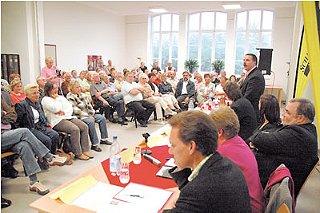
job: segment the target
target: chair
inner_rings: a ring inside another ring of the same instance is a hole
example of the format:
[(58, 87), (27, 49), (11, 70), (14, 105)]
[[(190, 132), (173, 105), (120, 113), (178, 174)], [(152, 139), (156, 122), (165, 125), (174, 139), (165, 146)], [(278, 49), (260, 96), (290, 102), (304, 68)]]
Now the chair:
[(64, 151), (65, 153), (69, 153), (72, 152), (71, 147), (70, 134), (69, 134), (65, 132), (58, 132), (59, 136), (59, 141), (57, 146), (58, 146), (57, 148)]
[(132, 110), (128, 108), (127, 108), (125, 113), (125, 117), (131, 117), (131, 118), (130, 122), (134, 121), (135, 123), (135, 127), (137, 128), (138, 127), (137, 122), (136, 112), (135, 112)]
[(294, 183), (292, 179), (291, 174), (288, 168), (283, 164), (281, 164), (270, 176), (266, 187), (264, 191), (267, 202), (267, 207), (266, 205), (265, 213), (275, 213), (273, 212), (282, 213), (295, 213), (294, 187)]

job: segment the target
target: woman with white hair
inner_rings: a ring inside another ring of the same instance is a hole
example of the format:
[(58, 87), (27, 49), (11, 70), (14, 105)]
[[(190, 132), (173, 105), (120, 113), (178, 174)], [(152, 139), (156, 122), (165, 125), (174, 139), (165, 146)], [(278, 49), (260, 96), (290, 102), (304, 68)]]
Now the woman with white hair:
[(158, 119), (163, 120), (163, 116), (162, 109), (164, 110), (166, 116), (167, 115), (173, 115), (177, 113), (173, 111), (169, 108), (169, 106), (168, 105), (161, 96), (156, 96), (155, 97), (154, 92), (151, 87), (147, 82), (148, 80), (148, 76), (144, 73), (142, 73), (139, 77), (139, 84), (145, 89), (142, 94), (144, 99), (150, 103), (155, 104), (157, 117)]

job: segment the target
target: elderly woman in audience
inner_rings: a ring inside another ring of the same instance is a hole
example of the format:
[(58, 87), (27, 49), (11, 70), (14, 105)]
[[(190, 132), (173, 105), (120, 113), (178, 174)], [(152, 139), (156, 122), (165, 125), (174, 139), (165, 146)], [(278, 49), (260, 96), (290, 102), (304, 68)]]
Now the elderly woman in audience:
[(26, 99), (16, 104), (15, 108), (17, 115), (17, 123), (19, 127), (28, 128), (51, 152), (52, 154), (56, 154), (57, 146), (59, 140), (59, 136), (57, 132), (52, 129), (44, 114), (40, 101), (39, 103), (39, 99), (38, 84), (27, 84), (24, 88), (26, 95)]
[(93, 158), (92, 154), (89, 152), (88, 127), (86, 124), (74, 116), (72, 116), (73, 112), (72, 104), (64, 97), (58, 95), (58, 86), (52, 83), (48, 82), (45, 85), (45, 96), (42, 100), (42, 106), (50, 124), (54, 130), (64, 132), (70, 134), (71, 145), (72, 151), (78, 159), (83, 160), (89, 160), (89, 158)]
[(240, 89), (239, 88), (238, 84), (234, 82), (227, 81), (227, 82), (223, 88), (228, 98), (234, 102), (231, 104), (231, 108), (234, 110), (238, 117), (240, 123), (240, 127), (239, 136), (241, 136), (244, 141), (245, 139), (245, 141), (251, 136), (258, 125), (254, 111), (253, 107), (249, 100), (243, 97), (243, 96)]
[[(106, 119), (103, 115), (99, 114), (95, 114), (95, 112), (88, 98), (85, 94), (81, 93), (81, 89), (78, 81), (70, 81), (70, 92), (67, 96), (68, 101), (72, 104), (73, 110), (73, 115), (88, 125), (89, 129), (89, 133), (90, 139), (92, 144), (91, 149), (97, 152), (101, 152), (102, 151), (98, 144), (104, 144), (111, 145), (111, 142), (107, 141), (108, 135), (106, 124)], [(99, 141), (95, 127), (95, 123), (98, 123), (101, 135), (101, 141)]]
[(11, 91), (9, 83), (4, 79), (1, 79), (1, 100), (5, 100), (6, 102), (9, 106), (13, 106), (12, 102), (10, 98), (10, 93)]
[(227, 81), (227, 78), (225, 76), (221, 76), (220, 83), (216, 86), (215, 93), (216, 96), (225, 96), (225, 92), (224, 92), (223, 88), (225, 85)]
[(43, 76), (48, 82), (51, 81), (56, 84), (58, 84), (58, 79), (57, 72), (58, 68), (54, 65), (54, 61), (52, 57), (48, 57), (45, 59), (46, 67), (43, 67), (41, 71), (41, 76)]
[(205, 75), (204, 73), (204, 79), (205, 79), (204, 83), (199, 86), (197, 92), (197, 98), (198, 104), (202, 104), (202, 103), (211, 99), (212, 98), (214, 98), (215, 92), (215, 87), (214, 83), (211, 82), (210, 74), (206, 73)]
[(26, 97), (25, 93), (22, 90), (22, 82), (19, 80), (13, 80), (10, 85), (11, 87), (12, 92), (10, 94), (10, 98), (12, 102), (13, 106), (14, 105), (19, 102), (23, 101)]
[(201, 75), (202, 74), (197, 73), (199, 74), (197, 74), (194, 76), (195, 80), (195, 91), (197, 92), (199, 88), (203, 83), (203, 79)]
[(212, 112), (210, 115), (214, 122), (217, 128), (218, 132), (218, 147), (217, 151), (223, 156), (228, 158), (239, 167), (243, 174), (245, 178), (248, 187), (250, 198), (250, 202), (252, 213), (262, 213), (264, 209), (265, 205), (263, 190), (260, 180), (258, 171), (258, 167), (257, 162), (254, 155), (250, 149), (246, 144), (242, 138), (238, 136), (238, 134), (240, 127), (239, 121), (237, 116), (233, 110), (227, 107), (222, 107), (217, 110)]
[(170, 83), (168, 82), (167, 81), (167, 75), (168, 74), (164, 73), (161, 75), (161, 79), (162, 81), (159, 86), (159, 91), (164, 100), (168, 105), (170, 108), (170, 109), (174, 110), (181, 111), (181, 109), (179, 105), (177, 100), (174, 95), (174, 92)]
[(157, 118), (161, 120), (163, 119), (163, 115), (162, 110), (163, 109), (165, 113), (165, 115), (171, 115), (177, 114), (171, 110), (168, 106), (167, 104), (161, 96), (158, 96), (154, 95), (155, 93), (151, 88), (151, 86), (147, 83), (148, 79), (148, 76), (144, 73), (143, 72), (140, 76), (139, 82), (140, 86), (144, 88), (144, 90), (142, 94), (144, 99), (150, 103), (153, 104), (155, 104), (156, 110)]

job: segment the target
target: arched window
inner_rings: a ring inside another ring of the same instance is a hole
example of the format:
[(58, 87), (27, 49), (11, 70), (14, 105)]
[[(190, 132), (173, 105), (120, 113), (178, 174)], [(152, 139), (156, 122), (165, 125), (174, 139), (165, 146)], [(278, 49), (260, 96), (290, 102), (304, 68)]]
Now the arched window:
[(211, 71), (211, 64), (215, 59), (219, 59), (225, 61), (226, 34), (227, 24), (227, 14), (220, 12), (202, 12), (188, 15), (188, 44), (187, 59), (197, 59), (199, 63), (199, 71)]
[(151, 18), (151, 49), (152, 61), (157, 61), (162, 70), (167, 66), (167, 62), (170, 60), (172, 61), (172, 65), (177, 68), (178, 62), (178, 47), (179, 25), (179, 15), (173, 14), (162, 14), (164, 15), (159, 15)]
[(265, 10), (248, 10), (250, 11), (245, 11), (237, 13), (236, 18), (236, 28), (235, 45), (236, 49), (235, 54), (235, 74), (240, 74), (243, 69), (243, 60), (244, 54), (248, 53), (252, 53), (258, 55), (258, 50), (255, 48), (272, 48), (272, 40), (273, 18), (273, 12)]

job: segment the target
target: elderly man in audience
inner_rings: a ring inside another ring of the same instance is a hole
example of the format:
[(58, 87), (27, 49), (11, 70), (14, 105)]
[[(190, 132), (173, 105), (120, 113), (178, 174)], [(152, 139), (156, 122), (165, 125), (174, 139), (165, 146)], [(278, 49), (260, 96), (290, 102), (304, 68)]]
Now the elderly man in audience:
[(88, 126), (82, 121), (72, 115), (73, 111), (72, 104), (63, 96), (58, 95), (58, 89), (57, 85), (47, 82), (45, 86), (45, 97), (43, 98), (41, 103), (43, 107), (46, 116), (50, 124), (54, 130), (64, 132), (70, 134), (71, 147), (72, 151), (77, 159), (84, 160), (88, 160), (94, 156), (89, 152)]
[(162, 73), (164, 74), (161, 74), (161, 79), (162, 81), (159, 86), (159, 92), (163, 98), (166, 103), (167, 103), (171, 110), (177, 111), (180, 112), (181, 110), (181, 109), (176, 98), (175, 99), (174, 92), (172, 86), (168, 81), (167, 83), (167, 77), (166, 73)]
[[(106, 123), (106, 118), (100, 114), (96, 114), (88, 98), (85, 94), (81, 93), (81, 89), (78, 81), (71, 81), (70, 86), (70, 92), (67, 96), (68, 101), (72, 104), (73, 110), (73, 115), (88, 125), (89, 129), (89, 133), (90, 139), (92, 144), (91, 149), (97, 152), (101, 152), (102, 151), (98, 144), (104, 144), (111, 145), (112, 143), (107, 140), (108, 136), (107, 128)], [(101, 135), (101, 140), (99, 141), (94, 123), (98, 123)]]
[(259, 175), (257, 162), (255, 156), (247, 145), (242, 138), (238, 136), (240, 126), (238, 118), (235, 112), (231, 109), (227, 107), (222, 107), (217, 110), (212, 112), (210, 115), (214, 122), (217, 128), (218, 132), (218, 147), (217, 151), (223, 156), (229, 159), (239, 167), (245, 177), (249, 192), (250, 197), (250, 201), (252, 213), (262, 213), (264, 209), (265, 204), (263, 190), (260, 180)]
[(111, 68), (110, 72), (110, 76), (109, 80), (111, 83), (115, 83), (116, 76), (116, 72), (117, 73), (115, 68)]
[(76, 70), (72, 70), (71, 72), (72, 80), (77, 80), (78, 78), (77, 71)]
[(170, 212), (251, 212), (250, 205), (250, 200), (248, 190), (245, 179), (239, 168), (229, 160), (223, 157), (216, 151), (218, 136), (216, 127), (213, 120), (209, 116), (202, 112), (193, 110), (180, 113), (172, 117), (168, 122), (172, 127), (171, 133), (169, 139), (171, 145), (168, 152), (173, 155), (174, 161), (177, 166), (168, 171), (177, 184), (180, 190), (180, 194), (172, 209), (164, 210), (165, 213)]
[(254, 109), (250, 102), (250, 101), (243, 97), (239, 88), (238, 84), (235, 82), (227, 81), (223, 89), (224, 89), (225, 92), (227, 97), (232, 101), (231, 107), (235, 112), (238, 117), (240, 125), (240, 128), (239, 135), (245, 142), (252, 135), (254, 131), (258, 126)]
[(179, 105), (182, 108), (180, 109), (186, 110), (188, 109), (188, 105), (190, 101), (194, 102), (195, 88), (195, 84), (190, 79), (190, 74), (188, 71), (184, 71), (183, 74), (183, 78), (179, 80), (176, 90), (175, 95), (176, 99), (177, 98)]
[(41, 104), (39, 100), (38, 86), (35, 84), (27, 84), (24, 88), (26, 95), (26, 99), (21, 102), (16, 104), (15, 109), (18, 117), (17, 120), (18, 126), (21, 127), (28, 128), (51, 152), (52, 154), (56, 154), (57, 146), (59, 140), (59, 136), (57, 132), (52, 129), (43, 111)]
[(162, 110), (163, 108), (165, 115), (169, 115), (171, 116), (175, 114), (177, 114), (176, 113), (172, 111), (168, 105), (161, 96), (161, 95), (155, 93), (152, 89), (150, 85), (150, 84), (147, 83), (148, 79), (148, 76), (144, 73), (142, 73), (139, 78), (139, 82), (140, 86), (144, 88), (144, 90), (142, 93), (144, 100), (145, 100), (155, 105), (156, 109), (156, 114), (158, 119), (163, 120), (164, 115), (163, 115)]
[[(16, 115), (12, 108), (8, 105), (2, 100), (1, 103), (1, 151), (12, 151), (18, 153), (23, 163), (26, 175), (29, 177), (30, 181), (29, 190), (34, 191), (41, 195), (45, 195), (49, 192), (48, 188), (40, 183), (38, 179), (36, 174), (40, 172), (41, 170), (36, 160), (35, 156), (41, 161), (47, 162), (46, 163), (51, 166), (56, 165), (64, 165), (67, 160), (67, 158), (54, 155), (51, 154), (49, 149), (42, 143), (26, 128), (20, 128), (11, 130), (11, 126), (8, 119), (12, 122), (14, 122), (16, 118)], [(9, 116), (9, 118), (6, 117)]]
[(124, 81), (123, 77), (123, 73), (121, 72), (116, 72), (115, 82), (114, 83), (117, 90), (117, 91), (121, 92), (121, 88)]
[(109, 75), (110, 75), (111, 69), (114, 68), (115, 68), (113, 64), (111, 59), (108, 60), (108, 64), (105, 68), (106, 70), (106, 74)]
[(134, 82), (134, 76), (132, 72), (127, 72), (125, 76), (125, 81), (122, 85), (121, 91), (124, 97), (124, 101), (125, 101), (127, 107), (131, 110), (135, 112), (136, 116), (136, 117), (138, 121), (142, 127), (147, 127), (147, 123), (149, 119), (155, 108), (155, 106), (147, 101), (142, 99), (144, 98), (143, 97), (142, 93), (143, 93), (145, 89)]
[[(127, 125), (127, 123), (125, 120), (125, 114), (124, 101), (120, 98), (118, 98), (122, 96), (113, 96), (117, 94), (118, 93), (114, 91), (110, 91), (108, 87), (105, 82), (101, 81), (100, 77), (98, 73), (94, 73), (93, 76), (93, 81), (95, 82), (90, 85), (90, 92), (95, 104), (99, 105), (104, 106), (106, 112), (107, 111), (108, 112), (109, 105), (113, 106), (116, 110), (118, 115), (118, 120), (114, 122), (117, 122), (122, 125)], [(106, 117), (110, 120), (111, 118), (111, 114), (109, 113), (109, 116), (107, 112)]]
[(153, 67), (152, 67), (150, 72), (152, 72), (156, 71), (156, 73), (161, 71), (161, 68), (159, 66), (157, 61), (154, 61), (153, 63)]
[(26, 94), (23, 92), (22, 87), (22, 82), (19, 80), (14, 80), (10, 83), (11, 89), (10, 98), (12, 102), (13, 105), (22, 101), (26, 98)]
[(41, 101), (44, 96), (44, 86), (46, 82), (46, 79), (42, 76), (38, 76), (36, 80), (37, 83), (39, 88), (39, 92), (38, 90), (40, 97), (39, 97), (40, 99), (40, 103)]
[(282, 163), (286, 165), (290, 171), (295, 185), (295, 196), (297, 196), (303, 184), (311, 171), (318, 160), (318, 148), (316, 127), (311, 123), (314, 121), (315, 111), (313, 104), (308, 99), (297, 98), (289, 101), (283, 114), (283, 127), (280, 128), (273, 132), (258, 131), (256, 134), (251, 137), (252, 145), (256, 150), (256, 158), (258, 163), (261, 180), (263, 178), (262, 186), (265, 187), (267, 183), (268, 178), (273, 171)]
[(106, 89), (107, 88), (109, 92), (108, 95), (112, 97), (114, 99), (118, 101), (121, 100), (123, 100), (123, 96), (117, 89), (114, 83), (110, 81), (109, 77), (103, 72), (100, 72), (99, 75), (102, 80), (106, 85)]
[(164, 72), (167, 73), (168, 71), (172, 71), (176, 72), (176, 68), (172, 66), (172, 61), (168, 61), (167, 65), (168, 66), (164, 68)]
[(174, 92), (175, 92), (177, 85), (179, 81), (176, 76), (176, 72), (172, 71), (168, 71), (167, 73), (168, 77), (167, 82), (171, 84)]

